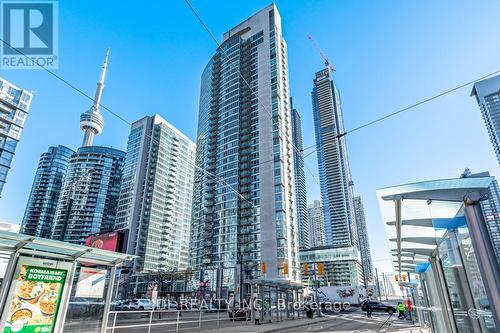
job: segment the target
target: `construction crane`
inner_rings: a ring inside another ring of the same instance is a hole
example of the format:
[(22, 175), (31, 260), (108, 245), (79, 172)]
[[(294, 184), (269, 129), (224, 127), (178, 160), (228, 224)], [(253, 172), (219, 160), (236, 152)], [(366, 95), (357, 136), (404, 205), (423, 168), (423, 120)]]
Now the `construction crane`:
[(311, 35), (307, 34), (308, 39), (310, 40), (315, 48), (323, 59), (324, 61), (325, 67), (329, 69), (330, 70), (332, 75), (337, 71), (335, 69), (329, 61), (328, 59), (316, 43), (315, 41)]

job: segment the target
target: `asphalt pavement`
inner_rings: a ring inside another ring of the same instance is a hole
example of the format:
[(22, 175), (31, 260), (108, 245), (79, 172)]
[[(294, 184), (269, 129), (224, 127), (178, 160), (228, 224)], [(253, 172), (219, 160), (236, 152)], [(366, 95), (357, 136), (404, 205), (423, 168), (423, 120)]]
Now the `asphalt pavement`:
[(407, 332), (415, 333), (428, 332), (412, 322), (407, 320), (399, 320), (396, 314), (391, 316), (384, 313), (373, 313), (371, 318), (367, 318), (365, 312), (359, 310), (351, 312), (345, 312), (334, 314), (327, 316), (329, 320), (313, 324), (306, 327), (300, 327), (288, 330), (285, 332), (306, 333), (312, 332), (323, 333), (327, 333), (331, 332), (340, 333), (390, 333), (394, 332), (403, 333)]
[[(215, 332), (242, 333), (288, 332), (305, 333), (313, 332), (324, 333), (332, 332), (345, 333), (367, 333), (382, 332), (415, 333), (426, 332), (408, 320), (399, 320), (396, 315), (390, 316), (384, 313), (373, 313), (372, 318), (367, 318), (365, 312), (356, 309), (348, 312), (333, 313), (320, 318), (309, 319), (304, 316), (300, 319), (292, 320), (275, 321), (258, 326), (253, 325), (252, 321), (234, 321), (228, 318), (228, 312), (210, 313), (195, 311), (182, 311), (180, 316), (175, 312), (154, 312), (151, 317), (146, 313), (120, 313), (115, 322), (113, 315), (110, 319), (110, 326), (115, 326), (115, 330), (108, 329), (108, 333), (141, 333), (148, 332), (147, 324), (152, 323), (150, 333), (181, 332), (204, 332), (211, 333)], [(65, 333), (87, 333), (92, 325), (98, 323), (78, 321), (73, 323), (67, 322), (65, 326)], [(199, 319), (203, 320), (200, 325)]]

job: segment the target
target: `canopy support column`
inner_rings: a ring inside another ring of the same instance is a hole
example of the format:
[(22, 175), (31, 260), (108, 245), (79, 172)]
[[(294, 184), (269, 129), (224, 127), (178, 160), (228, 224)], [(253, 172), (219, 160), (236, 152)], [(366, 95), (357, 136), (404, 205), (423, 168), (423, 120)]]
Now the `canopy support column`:
[(434, 281), (437, 289), (439, 302), (443, 316), (444, 322), (446, 328), (446, 332), (457, 333), (457, 329), (455, 323), (452, 311), (452, 307), (450, 299), (446, 285), (444, 276), (440, 260), (437, 254), (431, 256), (430, 259)]
[(492, 312), (497, 329), (500, 327), (500, 270), (499, 266), (484, 218), (480, 204), (482, 197), (478, 192), (473, 192), (468, 194), (464, 197), (465, 213), (469, 230), (469, 234), (473, 245), (487, 295), (489, 299)]

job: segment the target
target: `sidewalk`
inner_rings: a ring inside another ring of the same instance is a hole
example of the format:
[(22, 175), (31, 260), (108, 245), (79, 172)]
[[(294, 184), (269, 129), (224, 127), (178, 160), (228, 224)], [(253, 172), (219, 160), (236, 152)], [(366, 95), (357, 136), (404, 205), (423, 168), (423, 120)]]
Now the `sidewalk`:
[(291, 320), (286, 320), (281, 322), (271, 323), (267, 323), (260, 325), (245, 325), (230, 327), (221, 328), (212, 330), (203, 331), (201, 332), (208, 333), (218, 333), (222, 332), (229, 333), (234, 333), (236, 329), (238, 333), (267, 333), (285, 331), (289, 329), (294, 328), (303, 327), (328, 321), (330, 318), (315, 318), (311, 319), (307, 318), (303, 318), (299, 319)]

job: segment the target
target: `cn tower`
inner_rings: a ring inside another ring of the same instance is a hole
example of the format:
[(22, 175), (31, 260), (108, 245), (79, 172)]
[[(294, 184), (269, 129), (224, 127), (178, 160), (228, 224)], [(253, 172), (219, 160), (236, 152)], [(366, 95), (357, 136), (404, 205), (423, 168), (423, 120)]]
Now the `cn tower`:
[(99, 82), (97, 84), (94, 100), (91, 109), (83, 113), (80, 117), (80, 128), (85, 132), (84, 136), (82, 146), (93, 146), (93, 140), (95, 135), (99, 135), (103, 131), (104, 122), (103, 118), (100, 113), (99, 109), (106, 73), (109, 54), (109, 49), (108, 47), (106, 54)]

